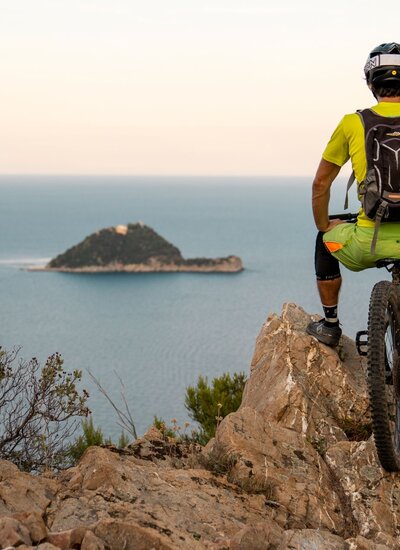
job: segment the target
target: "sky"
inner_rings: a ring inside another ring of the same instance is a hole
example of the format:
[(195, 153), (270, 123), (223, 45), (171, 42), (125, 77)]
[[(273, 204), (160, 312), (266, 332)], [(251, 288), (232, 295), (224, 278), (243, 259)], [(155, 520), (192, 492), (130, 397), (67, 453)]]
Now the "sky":
[(363, 67), (369, 51), (382, 42), (400, 41), (398, 0), (386, 0), (382, 7), (367, 0), (157, 0), (0, 0), (0, 174), (60, 174), (309, 176), (313, 174), (329, 137), (343, 114), (375, 104), (363, 78)]

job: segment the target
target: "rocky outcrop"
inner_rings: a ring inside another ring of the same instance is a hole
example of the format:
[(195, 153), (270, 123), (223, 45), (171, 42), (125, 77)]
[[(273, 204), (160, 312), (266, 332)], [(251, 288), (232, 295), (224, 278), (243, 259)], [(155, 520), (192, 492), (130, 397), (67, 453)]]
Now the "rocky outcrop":
[(345, 338), (338, 352), (325, 346), (303, 332), (310, 317), (296, 305), (285, 305), (281, 316), (270, 315), (259, 334), (241, 407), (222, 421), (213, 440), (203, 449), (181, 442), (165, 441), (155, 428), (120, 452), (112, 448), (90, 448), (76, 466), (57, 476), (28, 476), (6, 461), (0, 462), (0, 548), (52, 550), (75, 548), (86, 550), (174, 549), (257, 550), (265, 549), (382, 550), (400, 548), (400, 475), (387, 473), (380, 468), (369, 431), (368, 407), (363, 364), (351, 340)]
[[(351, 548), (345, 544), (358, 544), (354, 548), (363, 547), (360, 541), (354, 542), (360, 535), (371, 542), (361, 542), (368, 548), (374, 548), (371, 541), (394, 548), (399, 546), (397, 519), (400, 515), (395, 495), (400, 488), (400, 477), (384, 472), (377, 461), (372, 440), (369, 436), (368, 405), (364, 366), (351, 340), (344, 338), (339, 354), (303, 332), (310, 318), (298, 307), (286, 305), (281, 317), (274, 315), (267, 320), (258, 337), (251, 367), (251, 376), (246, 388), (240, 409), (223, 421), (215, 439), (208, 447), (208, 451), (217, 455), (235, 457), (234, 464), (230, 470), (230, 480), (245, 490), (253, 487), (269, 494), (270, 518), (285, 530), (316, 530), (330, 533), (341, 538), (337, 548)], [(318, 548), (336, 548), (330, 543), (323, 546), (319, 543)], [(352, 441), (363, 438), (367, 441)]]

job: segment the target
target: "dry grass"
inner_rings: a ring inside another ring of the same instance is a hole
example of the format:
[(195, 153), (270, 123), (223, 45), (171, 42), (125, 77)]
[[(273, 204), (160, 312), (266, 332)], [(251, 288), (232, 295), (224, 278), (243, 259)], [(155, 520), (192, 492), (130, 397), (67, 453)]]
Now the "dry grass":
[(349, 441), (363, 441), (367, 440), (371, 437), (372, 433), (372, 426), (371, 422), (362, 422), (352, 418), (348, 417), (344, 417), (338, 420), (338, 425), (343, 431), (346, 435)]

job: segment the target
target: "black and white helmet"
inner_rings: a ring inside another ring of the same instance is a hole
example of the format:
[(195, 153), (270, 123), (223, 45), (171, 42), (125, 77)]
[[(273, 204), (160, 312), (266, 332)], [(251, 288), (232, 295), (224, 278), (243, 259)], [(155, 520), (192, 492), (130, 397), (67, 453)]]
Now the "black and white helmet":
[(375, 88), (384, 87), (392, 87), (396, 88), (400, 87), (400, 44), (393, 42), (391, 43), (385, 43), (380, 45), (371, 51), (365, 64), (364, 71), (366, 78), (368, 84), (372, 84)]

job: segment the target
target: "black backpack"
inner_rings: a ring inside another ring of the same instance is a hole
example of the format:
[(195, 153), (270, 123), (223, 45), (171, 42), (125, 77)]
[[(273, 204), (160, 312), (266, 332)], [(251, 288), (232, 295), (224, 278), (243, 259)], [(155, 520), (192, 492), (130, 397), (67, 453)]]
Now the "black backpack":
[[(367, 171), (366, 178), (359, 184), (358, 191), (363, 209), (368, 218), (375, 220), (375, 230), (371, 246), (371, 253), (375, 253), (375, 249), (379, 228), (382, 222), (400, 221), (400, 117), (386, 117), (379, 115), (370, 109), (366, 109), (357, 112), (363, 124), (365, 132), (365, 145), (367, 164)], [(346, 196), (345, 209), (348, 205), (347, 193), (355, 178), (354, 171), (348, 182)]]

